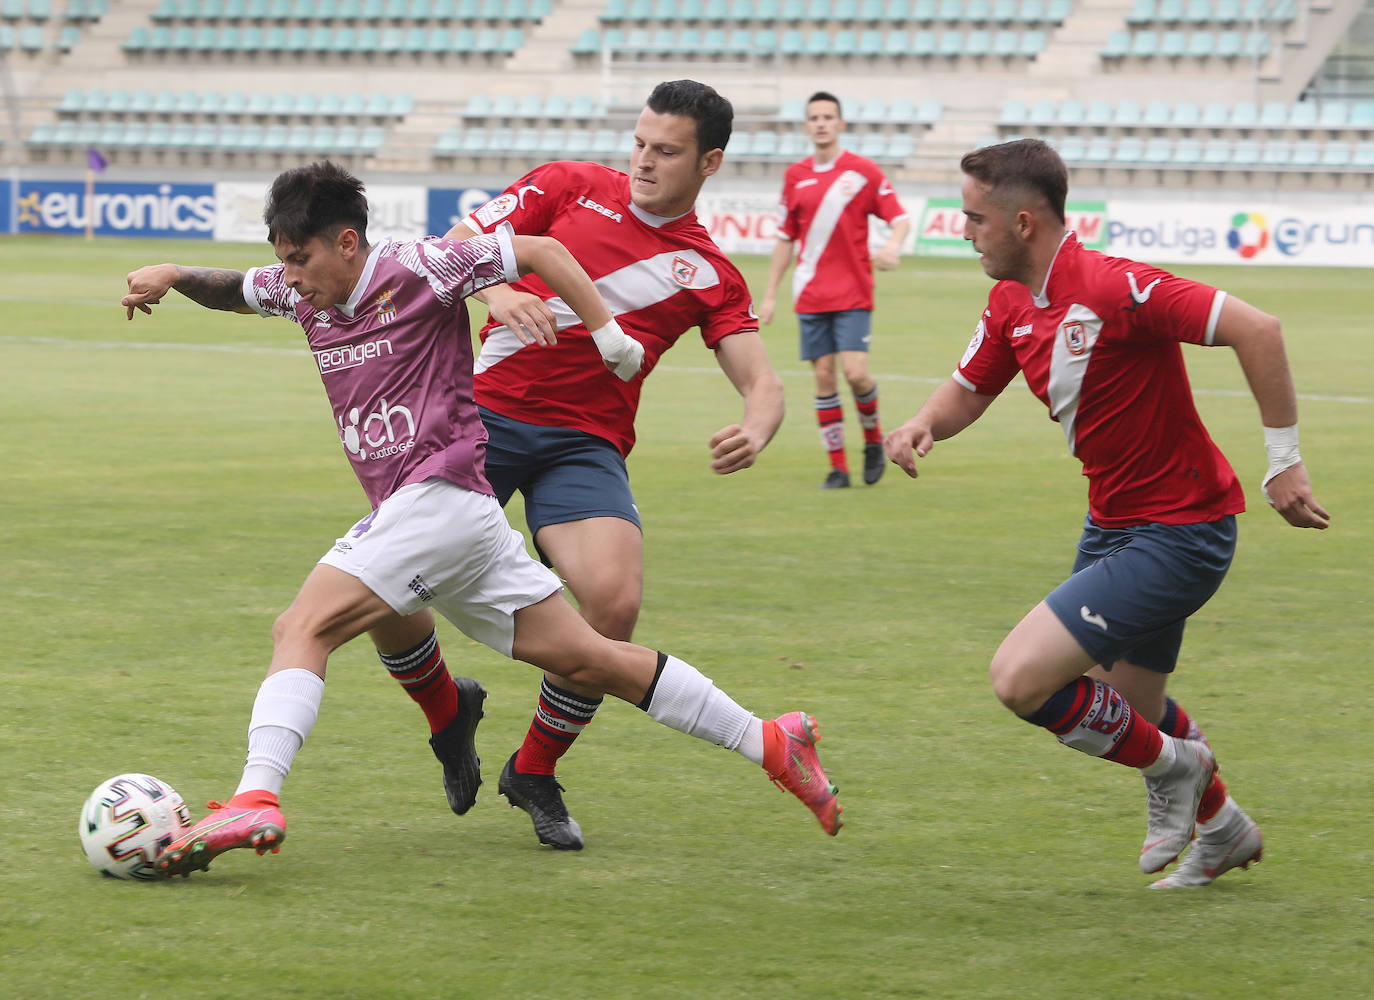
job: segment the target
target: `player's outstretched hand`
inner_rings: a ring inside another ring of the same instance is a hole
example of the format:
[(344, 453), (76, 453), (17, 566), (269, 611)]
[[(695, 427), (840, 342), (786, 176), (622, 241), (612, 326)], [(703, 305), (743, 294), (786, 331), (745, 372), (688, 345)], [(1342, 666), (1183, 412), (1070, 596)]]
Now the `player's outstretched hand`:
[(1289, 524), (1298, 527), (1325, 529), (1330, 525), (1330, 515), (1315, 500), (1304, 464), (1300, 462), (1274, 476), (1262, 487), (1267, 500)]
[(889, 460), (898, 465), (910, 478), (916, 478), (918, 474), (915, 461), (916, 457), (924, 457), (934, 447), (934, 436), (928, 427), (910, 420), (887, 435), (884, 441), (885, 452)]
[(761, 325), (770, 325), (773, 320), (776, 307), (774, 298), (770, 297), (765, 297), (758, 305), (756, 312)]
[(754, 464), (762, 446), (752, 435), (739, 425), (733, 424), (719, 430), (710, 438), (709, 445), (712, 459), (710, 468), (717, 474), (726, 475), (749, 467)]
[(126, 277), (129, 293), (121, 299), (121, 303), (126, 309), (126, 319), (132, 320), (136, 309), (151, 315), (153, 305), (157, 305), (175, 283), (179, 272), (177, 265), (170, 263), (146, 266), (129, 273)]
[(553, 311), (539, 296), (514, 289), (507, 285), (498, 285), (484, 289), (484, 299), (494, 320), (510, 329), (521, 342), (526, 345), (537, 343), (544, 345), (556, 344), (557, 322)]

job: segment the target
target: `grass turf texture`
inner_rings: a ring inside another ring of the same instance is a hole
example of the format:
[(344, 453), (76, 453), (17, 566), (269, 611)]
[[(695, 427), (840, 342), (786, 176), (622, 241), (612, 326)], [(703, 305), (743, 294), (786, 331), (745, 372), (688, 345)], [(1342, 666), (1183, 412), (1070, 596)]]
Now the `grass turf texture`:
[[(4, 371), (4, 641), (0, 823), (8, 833), (0, 927), (6, 997), (366, 997), (748, 997), (793, 993), (855, 997), (1053, 998), (1084, 988), (1118, 997), (1367, 997), (1371, 901), (1369, 695), (1371, 342), (1367, 330), (1367, 270), (1178, 268), (1281, 315), (1302, 394), (1303, 453), (1336, 526), (1326, 534), (1288, 529), (1257, 495), (1265, 462), (1256, 410), (1230, 351), (1186, 350), (1200, 409), (1248, 490), (1238, 557), (1223, 591), (1193, 620), (1172, 691), (1208, 731), (1233, 792), (1265, 830), (1265, 863), (1195, 893), (1149, 893), (1135, 863), (1144, 817), (1143, 787), (1133, 772), (1075, 754), (1002, 710), (988, 688), (985, 666), (1003, 634), (1068, 571), (1086, 489), (1057, 429), (1019, 383), (961, 438), (936, 446), (914, 484), (893, 467), (877, 487), (819, 492), (825, 468), (790, 315), (765, 332), (786, 383), (789, 418), (755, 470), (723, 479), (708, 472), (705, 440), (738, 413), (737, 397), (692, 333), (666, 358), (646, 391), (631, 472), (646, 527), (646, 598), (637, 638), (686, 657), (760, 715), (802, 707), (819, 715), (825, 765), (841, 787), (847, 825), (834, 841), (743, 759), (659, 728), (630, 706), (609, 702), (560, 772), (589, 848), (574, 856), (538, 849), (528, 819), (495, 795), (496, 772), (527, 726), (539, 677), (440, 624), (449, 668), (479, 677), (491, 693), (478, 739), (487, 777), (474, 811), (460, 820), (447, 811), (422, 716), (385, 675), (365, 638), (336, 653), (320, 720), (285, 788), (289, 838), (277, 857), (232, 853), (187, 881), (148, 885), (103, 880), (84, 862), (74, 828), (88, 790), (115, 772), (144, 769), (171, 782), (193, 806), (231, 794), (238, 778), (250, 705), (269, 655), (269, 628), (317, 557), (364, 511), (309, 356), (292, 325), (207, 312), (173, 294), (156, 315), (126, 323), (118, 303), (128, 269), (161, 259), (239, 267), (270, 260), (268, 247), (30, 238), (0, 240), (0, 371)], [(911, 261), (881, 277), (873, 356), (887, 428), (909, 415), (960, 357), (989, 287), (975, 262)], [(743, 259), (747, 277), (761, 288), (767, 261)], [(861, 448), (850, 400), (846, 400), (852, 462)]]

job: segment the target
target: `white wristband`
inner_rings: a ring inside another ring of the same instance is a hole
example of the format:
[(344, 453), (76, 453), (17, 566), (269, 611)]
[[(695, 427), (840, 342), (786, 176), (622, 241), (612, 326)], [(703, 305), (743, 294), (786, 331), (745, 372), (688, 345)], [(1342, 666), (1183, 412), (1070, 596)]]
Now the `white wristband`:
[(1266, 500), (1273, 506), (1273, 501), (1266, 488), (1268, 483), (1279, 474), (1300, 463), (1298, 427), (1295, 423), (1290, 427), (1276, 428), (1265, 426), (1263, 429), (1269, 466), (1262, 483), (1262, 492)]
[(628, 382), (638, 374), (644, 360), (644, 348), (641, 343), (623, 332), (613, 317), (607, 324), (595, 330), (590, 331), (592, 338), (604, 360), (618, 378)]

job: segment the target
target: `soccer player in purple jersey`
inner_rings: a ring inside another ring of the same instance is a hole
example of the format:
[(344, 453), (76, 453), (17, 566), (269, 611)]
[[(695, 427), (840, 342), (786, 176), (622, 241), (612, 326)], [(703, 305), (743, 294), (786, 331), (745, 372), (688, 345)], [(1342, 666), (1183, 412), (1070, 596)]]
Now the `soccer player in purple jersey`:
[[(586, 273), (556, 239), (499, 232), (459, 242), (436, 238), (367, 244), (367, 203), (360, 181), (325, 161), (287, 171), (274, 180), (263, 216), (280, 263), (243, 272), (161, 263), (128, 274), (127, 315), (150, 311), (172, 288), (209, 308), (287, 318), (300, 326), (317, 361), (343, 446), (373, 509), (324, 555), (273, 628), (273, 657), (252, 709), (246, 763), (236, 793), (166, 848), (155, 865), (167, 877), (205, 868), (219, 853), (238, 848), (277, 852), (286, 832), (278, 797), (291, 764), (318, 716), (329, 653), (366, 632), (385, 657), (428, 648), (428, 655), (395, 666), (414, 680), (409, 690), (430, 716), (451, 718), (432, 740), (452, 809), (461, 814), (473, 805), (481, 778), (473, 737), (486, 693), (475, 680), (451, 678), (438, 651), (431, 608), (477, 641), (569, 681), (634, 703), (663, 725), (736, 751), (764, 767), (770, 779), (802, 798), (831, 836), (841, 826), (838, 801), (815, 752), (816, 720), (800, 711), (764, 722), (737, 704), (695, 668), (675, 657), (599, 635), (569, 604), (555, 575), (527, 554), (522, 536), (508, 525), (482, 471), (486, 434), (473, 401), (471, 340), (463, 298), (484, 287), (536, 272), (598, 337), (603, 361), (621, 380), (635, 377), (642, 355), (621, 331)], [(534, 348), (555, 343), (555, 328), (533, 320), (520, 333)]]
[(1151, 886), (1157, 888), (1196, 887), (1262, 858), (1259, 828), (1228, 795), (1198, 725), (1165, 691), (1176, 664), (1186, 620), (1217, 591), (1231, 562), (1244, 495), (1228, 462), (1207, 433), (1193, 403), (1180, 343), (1234, 349), (1260, 411), (1270, 466), (1261, 486), (1267, 500), (1293, 526), (1325, 529), (1330, 517), (1315, 499), (1298, 448), (1296, 395), (1278, 319), (1224, 292), (1144, 264), (1087, 250), (1065, 226), (1068, 173), (1057, 152), (1040, 140), (1020, 140), (978, 149), (962, 159), (965, 233), (995, 284), (968, 348), (952, 377), (885, 441), (887, 455), (914, 478), (917, 458), (974, 423), (1018, 372), (1062, 428), (1089, 481), (1089, 508), (1072, 575), (1016, 624), (991, 659), (993, 691), (1006, 707), (1076, 750), (1140, 769), (1147, 785), (1147, 833), (1139, 859), (1142, 872), (1160, 872), (1196, 840), (1177, 870)]

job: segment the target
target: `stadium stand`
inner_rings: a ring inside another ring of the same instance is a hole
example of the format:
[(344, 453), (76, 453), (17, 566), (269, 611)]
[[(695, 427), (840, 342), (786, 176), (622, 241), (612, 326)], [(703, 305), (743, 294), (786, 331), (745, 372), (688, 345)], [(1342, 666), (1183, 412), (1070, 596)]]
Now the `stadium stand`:
[(657, 80), (686, 75), (710, 81), (735, 101), (739, 113), (725, 173), (775, 181), (779, 166), (806, 154), (802, 100), (818, 86), (843, 95), (852, 148), (878, 159), (895, 179), (949, 185), (959, 153), (982, 142), (1035, 134), (1054, 142), (1088, 182), (1299, 189), (1315, 176), (1351, 191), (1373, 190), (1374, 93), (1329, 95), (1313, 89), (1314, 74), (1366, 4), (1355, 0), (1047, 0), (133, 0), (0, 0), (0, 41), (17, 97), (2, 161), (16, 166), (83, 164), (87, 146), (98, 146), (113, 166), (270, 169), (306, 156), (331, 154), (365, 170), (503, 177), (521, 165), (556, 156), (580, 156), (623, 164), (642, 96)]

